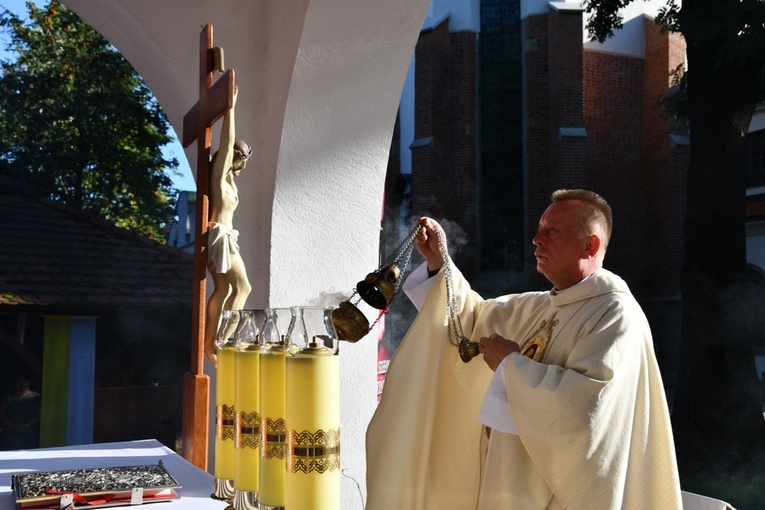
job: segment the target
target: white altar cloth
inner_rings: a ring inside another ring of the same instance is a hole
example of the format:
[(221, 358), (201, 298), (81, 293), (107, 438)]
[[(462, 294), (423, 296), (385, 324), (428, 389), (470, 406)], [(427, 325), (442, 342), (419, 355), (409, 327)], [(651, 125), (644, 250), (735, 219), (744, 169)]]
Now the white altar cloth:
[[(0, 510), (15, 509), (15, 501), (11, 489), (11, 475), (30, 472), (67, 470), (72, 469), (144, 465), (157, 464), (161, 459), (166, 469), (183, 487), (177, 491), (181, 498), (169, 502), (153, 503), (146, 510), (221, 510), (226, 508), (228, 504), (209, 498), (213, 490), (214, 476), (196, 467), (158, 441), (152, 439), (135, 441), (25, 450), (0, 451)], [(722, 501), (686, 492), (682, 492), (685, 510), (733, 510), (733, 507)]]
[(108, 467), (144, 465), (153, 465), (162, 460), (166, 469), (183, 487), (177, 490), (180, 498), (169, 502), (153, 503), (146, 508), (157, 510), (222, 510), (228, 505), (224, 502), (214, 500), (209, 497), (213, 490), (214, 476), (198, 468), (155, 439), (135, 441), (10, 451), (0, 451), (0, 509), (15, 509), (15, 501), (11, 488), (11, 475), (31, 472)]

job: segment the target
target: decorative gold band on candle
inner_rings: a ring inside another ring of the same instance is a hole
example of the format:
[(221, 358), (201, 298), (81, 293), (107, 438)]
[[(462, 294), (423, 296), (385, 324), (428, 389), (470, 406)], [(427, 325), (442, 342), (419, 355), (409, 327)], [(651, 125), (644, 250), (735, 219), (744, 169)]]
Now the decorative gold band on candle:
[(260, 408), (260, 358), (263, 351), (261, 337), (266, 317), (266, 311), (262, 309), (247, 309), (241, 311), (241, 319), (235, 335), (237, 352), (235, 357), (236, 369), (235, 380), (236, 430), (234, 459), (235, 471), (235, 494), (233, 504), (233, 510), (256, 510), (259, 492), (260, 436), (261, 419)]
[(335, 510), (340, 508), (340, 445), (339, 356), (332, 355), (330, 350), (310, 345), (286, 360), (287, 423), (290, 429), (286, 476), (287, 499), (286, 508), (290, 510)]
[(286, 472), (286, 442), (287, 436), (285, 404), (285, 361), (288, 355), (287, 351), (282, 347), (274, 347), (262, 354), (260, 360), (260, 400), (261, 422), (260, 462), (259, 471), (259, 504), (261, 508), (278, 508), (286, 506), (285, 482)]
[(258, 450), (260, 441), (260, 415), (256, 412), (249, 413), (239, 412), (237, 415), (238, 421), (235, 429), (239, 432), (236, 436), (236, 448)]
[(328, 431), (320, 430), (314, 433), (307, 431), (297, 432), (291, 430), (289, 440), (287, 469), (293, 473), (301, 472), (305, 473), (316, 472), (322, 474), (328, 471), (340, 470), (340, 429), (333, 429)]
[(266, 417), (263, 424), (264, 428), (262, 445), (261, 456), (269, 459), (273, 458), (284, 459), (286, 455), (286, 450), (287, 430), (285, 420), (280, 418), (275, 420)]
[(224, 404), (216, 405), (216, 438), (220, 440), (235, 440), (235, 425), (236, 415), (235, 406), (231, 406)]

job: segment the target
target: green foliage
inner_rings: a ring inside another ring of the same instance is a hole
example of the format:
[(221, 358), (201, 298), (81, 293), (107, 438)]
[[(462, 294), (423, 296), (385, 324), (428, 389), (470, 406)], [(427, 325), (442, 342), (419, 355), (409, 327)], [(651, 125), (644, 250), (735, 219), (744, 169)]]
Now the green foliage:
[[(765, 69), (763, 57), (765, 53), (765, 0), (697, 0), (693, 1), (667, 0), (656, 18), (656, 22), (663, 30), (682, 34), (690, 48), (699, 48), (702, 53), (712, 52), (713, 65), (702, 79), (709, 79), (714, 73), (725, 78), (738, 75), (737, 79), (729, 80), (739, 88), (738, 93), (725, 98), (733, 104), (738, 100), (740, 108), (752, 110), (755, 104), (765, 101)], [(636, 0), (584, 0), (585, 11), (591, 16), (586, 26), (592, 39), (603, 42), (622, 26), (620, 10)], [(669, 95), (659, 98), (658, 103), (664, 110), (665, 115), (684, 124), (688, 113), (687, 97), (688, 75), (684, 65), (672, 70), (673, 88)]]
[(676, 0), (668, 0), (667, 4), (662, 8), (661, 8), (657, 17), (656, 18), (656, 23), (660, 25), (664, 30), (672, 32), (680, 32), (681, 30), (678, 19), (680, 6), (677, 4)]
[(689, 6), (677, 7), (673, 4), (675, 15), (668, 15), (664, 18), (671, 28), (682, 33), (690, 45), (714, 49), (717, 68), (727, 70), (747, 65), (753, 62), (761, 63), (765, 45), (765, 2), (761, 0), (724, 0), (720, 1), (698, 1)]
[(609, 37), (613, 35), (614, 30), (621, 28), (623, 19), (620, 13), (620, 10), (630, 4), (634, 0), (584, 0), (583, 5), (589, 17), (586, 27), (590, 35), (596, 40), (602, 43)]
[(683, 132), (687, 129), (688, 113), (687, 88), (687, 75), (684, 64), (680, 64), (670, 72), (672, 86), (667, 94), (662, 94), (657, 100), (657, 105), (662, 111), (664, 117), (672, 121), (676, 132)]
[[(699, 0), (693, 1), (667, 0), (666, 5), (660, 9), (656, 21), (664, 30), (681, 33), (689, 44), (713, 48), (718, 69), (729, 69), (762, 62), (762, 56), (765, 51), (765, 0)], [(586, 26), (593, 39), (603, 42), (622, 26), (621, 10), (635, 0), (584, 0), (585, 11), (591, 16)], [(760, 80), (764, 78), (765, 69), (761, 69)]]
[[(634, 0), (584, 0), (583, 5), (589, 17), (586, 27), (591, 38), (601, 43), (613, 35), (614, 31), (620, 29), (623, 21), (620, 11)], [(687, 124), (687, 75), (683, 64), (672, 70), (672, 87), (668, 94), (657, 97), (657, 106), (662, 109), (664, 117), (671, 119), (678, 127)], [(660, 9), (656, 22), (663, 30), (673, 32), (680, 32), (680, 26), (678, 20), (680, 7), (675, 0), (668, 0), (665, 6)]]
[(27, 3), (30, 20), (27, 25), (19, 18), (6, 10), (0, 14), (0, 27), (10, 34), (8, 48), (18, 56), (13, 62), (0, 62), (2, 84), (0, 88), (0, 160), (50, 193), (50, 197), (114, 222), (118, 226), (138, 231), (159, 241), (163, 241), (174, 214), (174, 188), (166, 171), (176, 172), (178, 161), (164, 159), (161, 148), (169, 142), (169, 124), (159, 105), (142, 79), (114, 47), (70, 10), (54, 0), (42, 9)]
[[(765, 424), (762, 419), (762, 400), (751, 371), (753, 341), (761, 331), (747, 326), (747, 321), (737, 320), (749, 301), (741, 283), (748, 280), (744, 235), (745, 188), (743, 150), (755, 106), (765, 100), (765, 0), (668, 0), (656, 19), (664, 30), (681, 33), (686, 45), (686, 64), (674, 69), (672, 93), (659, 101), (674, 120), (686, 119), (690, 136), (684, 229), (684, 265), (681, 277), (683, 299), (682, 336), (679, 346), (680, 365), (671, 420), (684, 489), (751, 504), (762, 505), (762, 471), (765, 448)], [(592, 14), (588, 26), (591, 36), (602, 42), (621, 26), (620, 9), (634, 0), (584, 0), (587, 12)]]

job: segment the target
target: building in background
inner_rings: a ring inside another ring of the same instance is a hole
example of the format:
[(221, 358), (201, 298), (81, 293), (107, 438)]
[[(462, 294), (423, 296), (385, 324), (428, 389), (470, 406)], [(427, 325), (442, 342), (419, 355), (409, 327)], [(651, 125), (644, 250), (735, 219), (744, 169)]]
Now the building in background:
[[(433, 216), (445, 225), (455, 261), (476, 290), (489, 296), (550, 286), (536, 271), (531, 240), (552, 191), (559, 188), (587, 188), (602, 194), (613, 207), (615, 227), (605, 266), (626, 280), (651, 320), (658, 355), (670, 385), (675, 375), (681, 311), (680, 279), (683, 257), (683, 232), (689, 135), (685, 125), (665, 117), (657, 99), (672, 93), (672, 70), (685, 65), (685, 45), (681, 35), (662, 32), (653, 19), (664, 1), (634, 2), (624, 13), (624, 28), (603, 44), (590, 41), (585, 29), (586, 16), (580, 3), (533, 0), (434, 0), (421, 32), (402, 99), (389, 168), (386, 229), (402, 234), (401, 217), (410, 225), (419, 215)], [(765, 109), (759, 109), (752, 123), (747, 166), (750, 177), (747, 241), (749, 261), (765, 268)], [(400, 338), (389, 338), (391, 352)]]
[(167, 241), (168, 245), (173, 246), (187, 253), (193, 254), (194, 250), (195, 228), (196, 204), (196, 191), (179, 191), (176, 203), (176, 218), (171, 226)]
[(0, 215), (3, 227), (3, 241), (0, 247), (0, 333), (0, 391), (6, 395), (19, 375), (28, 377), (31, 389), (42, 394), (41, 447), (139, 439), (153, 437), (174, 449), (180, 433), (182, 378), (189, 368), (192, 309), (193, 258), (188, 254), (112, 224), (108, 221), (48, 199), (38, 191), (0, 173)]
[[(658, 355), (670, 384), (676, 367), (681, 311), (680, 278), (683, 256), (683, 232), (689, 136), (686, 126), (666, 118), (657, 100), (672, 92), (672, 71), (685, 64), (685, 45), (681, 35), (662, 32), (653, 19), (665, 1), (633, 2), (624, 13), (624, 27), (603, 44), (590, 41), (585, 28), (586, 16), (579, 2), (549, 2), (542, 0), (434, 0), (426, 17), (404, 87), (389, 160), (380, 259), (394, 252), (420, 215), (434, 216), (445, 226), (455, 261), (474, 287), (487, 296), (548, 287), (548, 282), (536, 272), (531, 240), (553, 189), (579, 186), (597, 191), (608, 200), (614, 210), (615, 228), (605, 265), (626, 280), (652, 322)], [(747, 145), (747, 258), (754, 266), (765, 269), (765, 104), (754, 113)], [(380, 367), (385, 367), (416, 312), (403, 297), (392, 304), (380, 350)], [(167, 244), (193, 252), (195, 193), (188, 191), (178, 195), (178, 221), (174, 224)], [(385, 372), (379, 374), (381, 390)]]

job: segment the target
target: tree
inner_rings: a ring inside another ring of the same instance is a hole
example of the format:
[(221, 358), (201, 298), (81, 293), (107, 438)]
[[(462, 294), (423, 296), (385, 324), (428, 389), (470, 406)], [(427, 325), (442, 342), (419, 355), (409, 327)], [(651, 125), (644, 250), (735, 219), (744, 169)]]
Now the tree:
[(157, 240), (164, 240), (174, 213), (174, 189), (166, 171), (176, 171), (177, 160), (165, 160), (160, 149), (171, 140), (168, 134), (169, 124), (162, 110), (141, 78), (115, 48), (70, 10), (53, 0), (44, 9), (27, 2), (30, 17), (29, 26), (7, 10), (0, 14), (0, 25), (10, 33), (9, 47), (18, 57), (14, 62), (1, 62), (0, 114), (0, 162), (44, 189), (53, 198), (114, 222), (118, 226), (138, 231)]
[[(745, 177), (742, 150), (754, 109), (765, 97), (765, 2), (761, 0), (682, 0), (682, 6), (670, 0), (658, 19), (667, 29), (681, 32), (687, 44), (687, 70), (680, 83), (685, 98), (690, 132), (690, 158), (688, 176), (684, 266), (681, 278), (683, 301), (681, 352), (682, 361), (672, 418), (681, 469), (710, 472), (735, 469), (763, 450), (765, 439), (761, 392), (753, 363), (753, 336), (765, 334), (752, 328), (751, 313), (763, 313), (748, 306), (759, 282), (747, 266), (745, 246)], [(592, 14), (588, 29), (601, 42), (622, 24), (618, 11), (633, 0), (586, 0), (586, 11)]]

